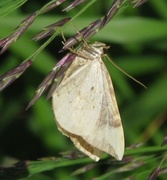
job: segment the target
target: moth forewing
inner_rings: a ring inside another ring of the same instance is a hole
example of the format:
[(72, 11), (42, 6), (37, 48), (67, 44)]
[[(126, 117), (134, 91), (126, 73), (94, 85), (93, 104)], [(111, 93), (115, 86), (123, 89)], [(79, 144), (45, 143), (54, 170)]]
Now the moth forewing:
[[(101, 113), (98, 120), (96, 129), (96, 136), (100, 139), (101, 137), (100, 144), (99, 142), (96, 144), (97, 141), (94, 142), (95, 147), (99, 148), (103, 147), (103, 151), (108, 153), (116, 158), (116, 159), (121, 160), (123, 156), (124, 150), (124, 135), (120, 116), (117, 104), (113, 87), (111, 79), (107, 69), (106, 69), (105, 65), (102, 60), (101, 63), (101, 69), (103, 81), (103, 97), (101, 109)], [(103, 134), (102, 136), (100, 135)]]
[[(59, 86), (53, 94), (53, 108), (57, 122), (66, 130), (71, 133), (79, 135), (87, 135), (96, 122), (96, 119), (100, 116), (101, 100), (103, 98), (96, 98), (102, 95), (102, 79), (98, 81), (100, 83), (96, 89), (97, 83), (96, 79), (89, 78), (99, 72), (93, 71), (94, 67), (94, 64), (92, 60), (90, 61), (77, 57), (73, 62), (70, 67), (67, 71), (64, 78)], [(79, 63), (81, 60), (82, 65), (77, 67), (77, 68), (71, 75), (71, 69), (73, 70)], [(82, 64), (85, 60), (86, 64)], [(89, 113), (91, 110), (91, 114)]]
[(102, 60), (103, 50), (106, 46), (102, 43), (95, 43), (79, 49), (78, 54), (83, 54), (88, 58), (84, 58), (78, 55), (67, 70), (64, 77), (59, 86), (53, 93), (53, 110), (55, 115), (59, 130), (64, 134), (70, 138), (78, 149), (87, 155), (94, 160), (98, 161), (102, 153), (105, 152), (120, 160), (122, 159), (124, 151), (124, 135), (120, 117), (112, 83), (111, 79), (107, 70)]

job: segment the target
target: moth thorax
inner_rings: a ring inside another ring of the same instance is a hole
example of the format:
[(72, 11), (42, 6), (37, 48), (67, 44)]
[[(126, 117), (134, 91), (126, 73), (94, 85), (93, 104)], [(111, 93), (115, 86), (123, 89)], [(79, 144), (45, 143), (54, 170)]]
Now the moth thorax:
[(99, 42), (95, 42), (95, 43), (91, 45), (91, 50), (92, 48), (94, 52), (97, 52), (95, 53), (101, 56), (106, 54), (108, 49), (110, 48), (110, 46), (106, 46), (106, 44)]
[(92, 59), (93, 61), (93, 59), (101, 57), (104, 53), (103, 52), (103, 47), (98, 47), (98, 48), (91, 46), (87, 47), (85, 47), (82, 52), (83, 52), (83, 54), (91, 60)]

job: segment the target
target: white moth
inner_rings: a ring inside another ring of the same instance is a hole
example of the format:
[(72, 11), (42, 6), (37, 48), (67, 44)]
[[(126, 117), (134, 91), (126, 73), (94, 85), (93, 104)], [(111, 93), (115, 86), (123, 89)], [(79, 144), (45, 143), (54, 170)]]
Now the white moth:
[(105, 44), (97, 42), (91, 45), (84, 46), (78, 50), (78, 54), (70, 66), (66, 71), (63, 79), (53, 94), (53, 109), (58, 127), (58, 128), (62, 133), (70, 138), (78, 149), (87, 155), (95, 161), (98, 161), (103, 152), (105, 152), (116, 158), (117, 160), (121, 160), (123, 156), (124, 152), (124, 135), (119, 112), (111, 79), (109, 74), (102, 60), (102, 56), (104, 55), (104, 50), (108, 48)]

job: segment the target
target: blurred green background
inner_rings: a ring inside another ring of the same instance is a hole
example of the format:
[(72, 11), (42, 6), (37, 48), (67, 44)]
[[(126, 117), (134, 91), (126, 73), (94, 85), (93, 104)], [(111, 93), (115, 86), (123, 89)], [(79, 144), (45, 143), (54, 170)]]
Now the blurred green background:
[[(164, 137), (167, 133), (167, 126), (166, 122), (167, 116), (167, 13), (166, 9), (167, 5), (167, 0), (151, 0), (137, 8), (130, 6), (116, 16), (98, 33), (89, 40), (90, 42), (99, 41), (105, 43), (110, 46), (108, 54), (118, 66), (119, 66), (126, 72), (146, 85), (147, 90), (129, 78), (118, 70), (109, 62), (105, 61), (112, 78), (125, 132), (126, 147), (130, 146), (137, 143), (143, 143), (143, 147), (147, 147), (160, 146)], [(46, 94), (41, 97), (30, 109), (26, 110), (26, 107), (34, 94), (37, 87), (54, 65), (65, 53), (58, 53), (62, 46), (62, 36), (60, 34), (37, 56), (33, 64), (20, 78), (7, 88), (0, 93), (0, 162), (1, 166), (11, 165), (17, 161), (32, 160), (36, 160), (43, 157), (61, 157), (60, 152), (72, 150), (76, 150), (71, 141), (60, 133), (57, 129), (52, 110), (51, 100), (46, 100)], [(0, 56), (0, 75), (1, 75), (22, 62), (40, 47), (46, 40), (35, 42), (30, 39), (44, 27), (65, 17), (72, 17), (78, 13), (85, 5), (84, 3), (68, 12), (60, 12), (69, 4), (68, 0), (59, 7), (49, 12), (38, 17), (32, 25), (21, 38), (8, 49), (5, 53)], [(68, 176), (75, 170), (83, 166), (83, 164), (72, 165), (64, 166), (40, 173), (35, 173), (31, 176), (23, 179), (43, 179), (47, 180), (56, 179), (69, 179), (73, 180), (80, 179), (92, 179), (90, 178), (101, 176), (107, 172), (113, 171), (112, 163), (100, 162), (91, 170), (76, 176)], [(10, 34), (26, 16), (41, 8), (47, 1), (35, 1), (29, 0), (24, 5), (5, 16), (0, 18), (0, 39)], [(75, 19), (72, 24), (68, 25), (63, 31), (66, 39), (76, 33), (76, 27), (79, 30), (95, 20), (105, 15), (109, 9), (112, 1), (104, 0), (102, 1), (97, 1), (82, 14)], [(145, 169), (148, 172), (142, 176), (138, 176), (145, 172), (143, 169), (137, 168), (127, 172), (121, 173), (113, 173), (105, 179), (125, 179), (132, 176), (138, 179), (144, 179), (157, 167), (164, 155), (162, 157), (156, 160), (151, 164), (149, 160)], [(8, 7), (12, 1), (1, 1), (0, 6), (5, 2), (9, 2)], [(87, 160), (84, 165), (87, 165), (93, 161)], [(161, 175), (159, 179), (165, 179), (165, 175)], [(140, 158), (140, 153), (136, 157)], [(4, 13), (1, 11), (0, 16)]]

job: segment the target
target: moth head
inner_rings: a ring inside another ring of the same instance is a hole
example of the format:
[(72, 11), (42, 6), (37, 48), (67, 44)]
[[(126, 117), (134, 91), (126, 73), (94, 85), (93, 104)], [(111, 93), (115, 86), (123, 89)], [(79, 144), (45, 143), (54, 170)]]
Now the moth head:
[(95, 42), (95, 43), (91, 45), (95, 48), (101, 49), (103, 55), (104, 55), (108, 52), (106, 51), (111, 47), (109, 46), (108, 46), (105, 44), (101, 42)]

